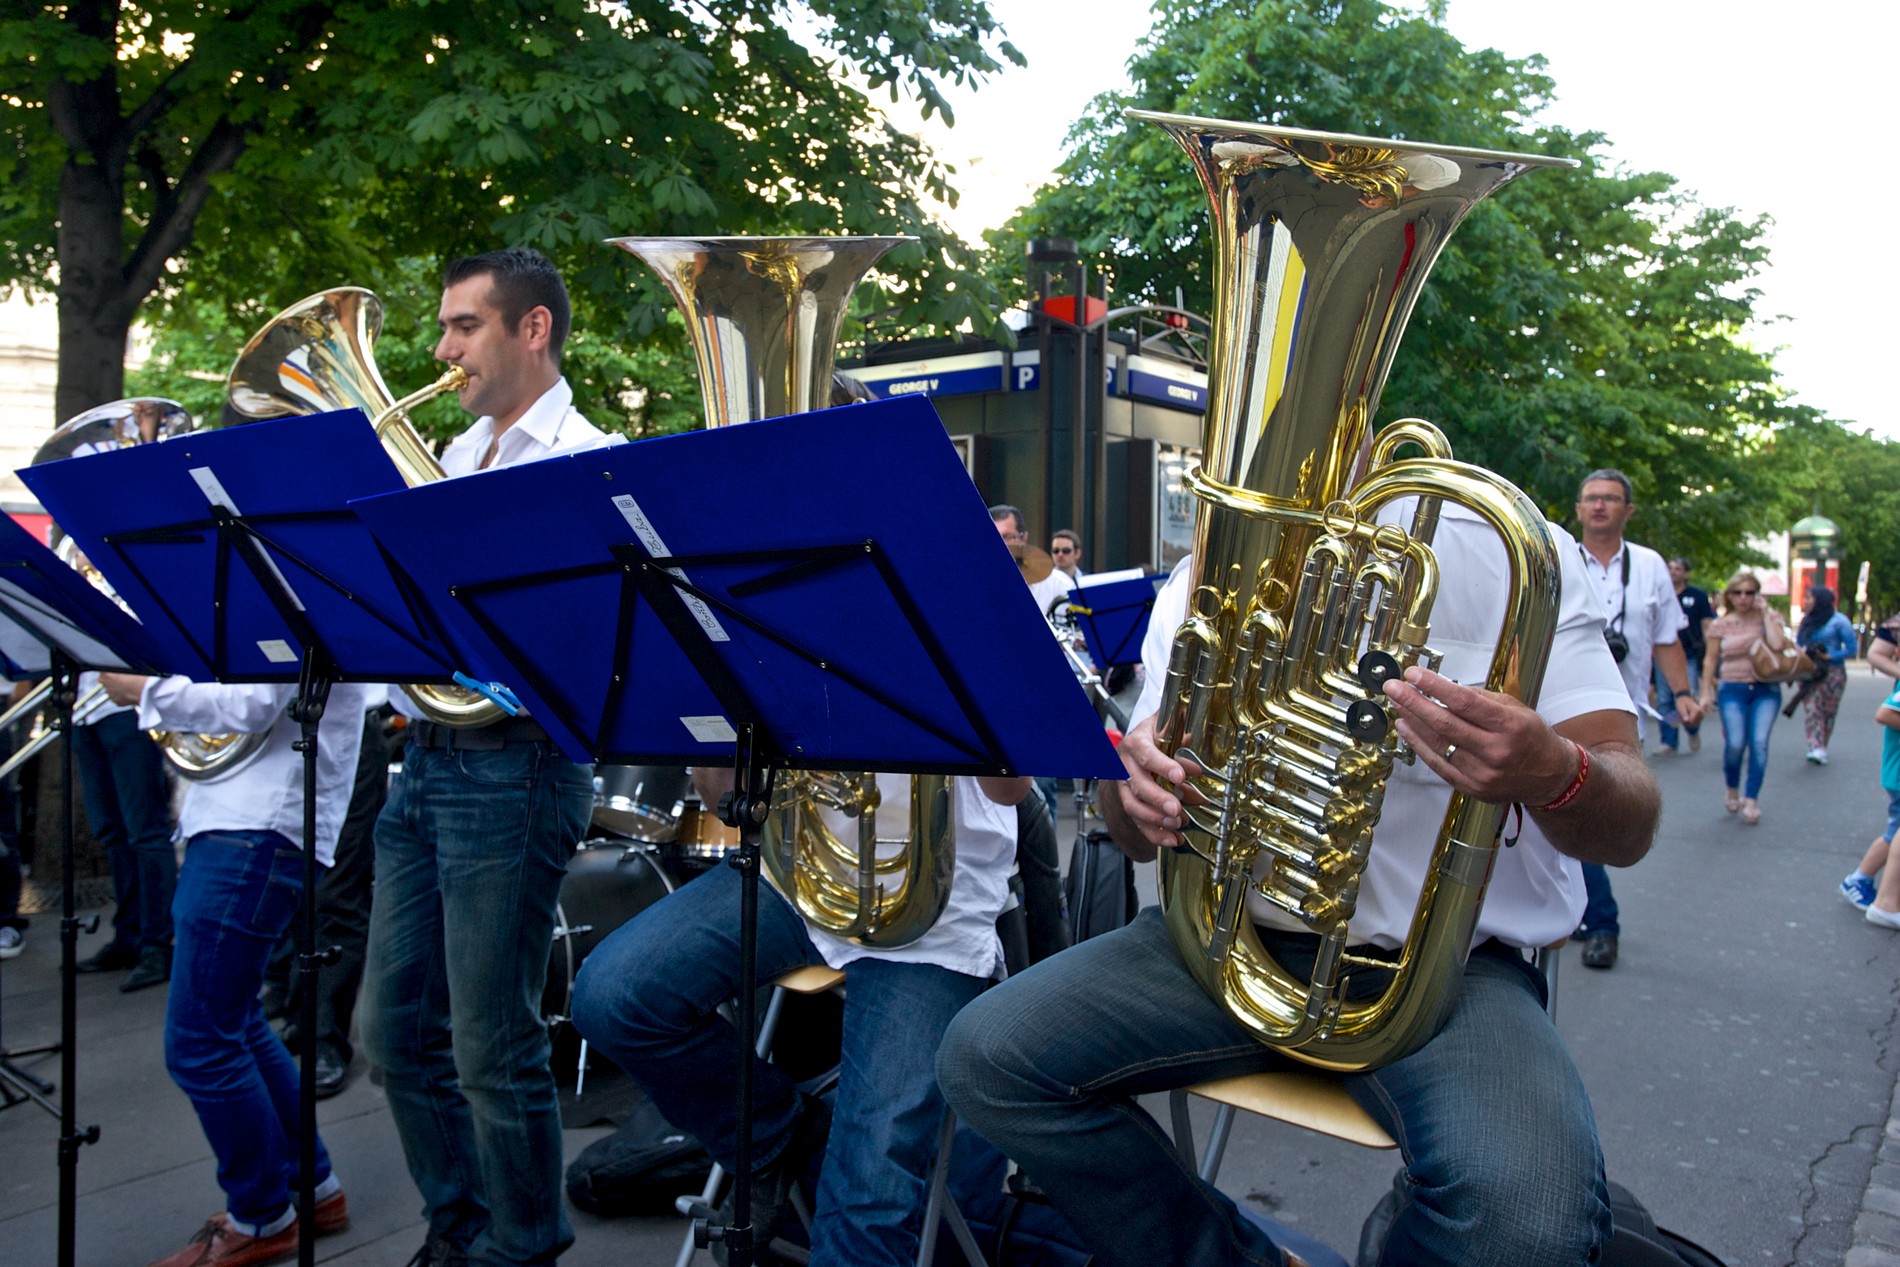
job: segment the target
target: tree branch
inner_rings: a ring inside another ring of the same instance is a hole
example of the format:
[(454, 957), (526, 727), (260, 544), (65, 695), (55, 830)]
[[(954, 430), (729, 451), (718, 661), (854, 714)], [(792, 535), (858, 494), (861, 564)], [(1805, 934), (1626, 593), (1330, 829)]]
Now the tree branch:
[(187, 169), (172, 188), (171, 213), (162, 216), (156, 210), (125, 268), (120, 301), (127, 306), (129, 316), (156, 286), (166, 262), (189, 244), (197, 218), (209, 196), (212, 177), (229, 170), (244, 151), (250, 129), (221, 118), (202, 143)]

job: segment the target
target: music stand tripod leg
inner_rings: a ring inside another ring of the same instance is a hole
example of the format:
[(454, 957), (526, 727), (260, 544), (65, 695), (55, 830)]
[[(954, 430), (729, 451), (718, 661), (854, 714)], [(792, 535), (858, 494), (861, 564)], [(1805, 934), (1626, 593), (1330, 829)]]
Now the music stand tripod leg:
[[(0, 1038), (0, 1111), (32, 1101), (55, 1118), (59, 1117), (59, 1107), (49, 1097), (57, 1090), (54, 1084), (22, 1068), (16, 1063), (20, 1058), (57, 1053), (62, 1049), (58, 1042), (28, 1048), (8, 1049)], [(0, 1017), (0, 1034), (4, 1033), (3, 1017)]]
[(99, 1126), (77, 1127), (76, 1094), (76, 1042), (77, 938), (83, 923), (76, 914), (76, 888), (74, 872), (76, 836), (73, 766), (73, 706), (77, 692), (77, 665), (57, 650), (52, 657), (56, 725), (59, 729), (61, 773), (60, 824), (62, 860), (60, 940), (61, 944), (60, 1135), (58, 1147), (59, 1181), (57, 1237), (59, 1267), (72, 1267), (76, 1254), (76, 1167), (80, 1147), (99, 1141)]
[(337, 946), (317, 951), (318, 867), (316, 856), (319, 729), (333, 680), (314, 644), (305, 644), (298, 691), (289, 708), (289, 716), (300, 725), (300, 738), (293, 743), (302, 758), (303, 786), (303, 892), (299, 917), (296, 984), (299, 992), (299, 1026), (302, 1045), (299, 1072), (298, 1260), (300, 1267), (313, 1267), (315, 1260), (316, 1220), (316, 1069), (317, 991), (320, 966), (341, 958)]
[(769, 811), (775, 770), (763, 762), (753, 724), (738, 725), (733, 791), (721, 798), (719, 819), (740, 831), (740, 847), (728, 862), (741, 872), (741, 916), (740, 969), (737, 993), (737, 1028), (741, 1051), (738, 1097), (739, 1118), (733, 1184), (733, 1212), (731, 1224), (713, 1227), (708, 1219), (695, 1221), (694, 1240), (699, 1246), (718, 1241), (724, 1244), (731, 1267), (752, 1267), (756, 1237), (752, 1225), (752, 1129), (754, 1113), (753, 1035), (756, 1023), (757, 949), (760, 855), (758, 831)]

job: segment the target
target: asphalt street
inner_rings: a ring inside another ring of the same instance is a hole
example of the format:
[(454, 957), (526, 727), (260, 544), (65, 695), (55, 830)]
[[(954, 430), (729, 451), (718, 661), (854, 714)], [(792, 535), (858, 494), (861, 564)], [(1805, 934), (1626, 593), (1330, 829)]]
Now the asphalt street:
[[(1624, 923), (1621, 962), (1607, 973), (1582, 969), (1574, 945), (1560, 956), (1557, 1019), (1591, 1091), (1611, 1177), (1643, 1197), (1660, 1222), (1706, 1245), (1732, 1264), (1839, 1264), (1848, 1258), (1895, 1091), (1895, 981), (1900, 972), (1900, 937), (1866, 923), (1835, 891), (1885, 817), (1879, 778), (1878, 681), (1855, 664), (1828, 766), (1806, 764), (1798, 717), (1778, 723), (1758, 827), (1723, 812), (1719, 727), (1710, 723), (1700, 754), (1650, 760), (1666, 797), (1662, 834), (1648, 860), (1614, 876)], [(141, 1264), (177, 1247), (219, 1203), (212, 1159), (188, 1105), (163, 1071), (161, 1048), (164, 991), (119, 995), (114, 979), (80, 979), (80, 1121), (102, 1126), (102, 1140), (79, 1157), (79, 1263), (111, 1267)], [(1362, 1218), (1390, 1183), (1396, 1159), (1243, 1115), (1227, 1153), (1222, 1188), (1351, 1254)], [(320, 1243), (321, 1260), (351, 1267), (397, 1267), (420, 1246), (423, 1226), (381, 1094), (359, 1065), (349, 1089), (319, 1107), (323, 1132), (349, 1190), (353, 1227)], [(0, 1262), (37, 1265), (54, 1262), (56, 1124), (34, 1107), (0, 1113)], [(37, 917), (24, 955), (0, 968), (5, 1043), (17, 1049), (57, 1036), (56, 920)], [(683, 1225), (673, 1218), (602, 1221), (576, 1213), (571, 1265), (671, 1263)], [(604, 1131), (571, 1118), (570, 1156)], [(56, 1058), (30, 1067), (56, 1077)], [(82, 956), (101, 943), (82, 937)]]

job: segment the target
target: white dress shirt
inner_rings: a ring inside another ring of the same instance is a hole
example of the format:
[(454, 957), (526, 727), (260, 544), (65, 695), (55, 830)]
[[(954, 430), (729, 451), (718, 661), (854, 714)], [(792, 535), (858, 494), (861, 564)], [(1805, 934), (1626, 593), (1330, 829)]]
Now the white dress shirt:
[[(1393, 766), (1350, 932), (1350, 941), (1392, 949), (1403, 945), (1452, 791), (1423, 761)], [(1495, 635), (1508, 599), (1508, 564), (1501, 544), (1489, 525), (1462, 508), (1446, 504), (1433, 547), (1441, 567), (1440, 592), (1431, 616), (1430, 646), (1445, 655), (1439, 672), (1459, 683), (1482, 685), (1494, 650)], [(1517, 845), (1499, 850), (1473, 943), (1491, 938), (1519, 947), (1543, 947), (1575, 931), (1585, 902), (1580, 863), (1555, 849), (1527, 813)], [(1603, 621), (1574, 542), (1564, 530), (1552, 524), (1563, 569), (1559, 618), (1537, 711), (1551, 725), (1594, 711), (1632, 711), (1630, 699), (1602, 637)], [(1189, 560), (1182, 560), (1158, 596), (1142, 652), (1147, 679), (1129, 724), (1157, 713), (1175, 631), (1186, 617)], [(1257, 923), (1307, 932), (1297, 920), (1254, 896), (1249, 911)], [(1381, 513), (1380, 522), (1409, 523), (1410, 498)]]
[[(573, 392), (564, 377), (557, 380), (500, 438), (495, 458), (486, 469), (495, 469), (626, 442), (624, 436), (602, 432), (573, 407)], [(476, 473), (494, 440), (492, 417), (484, 415), (447, 446), (439, 460), (450, 479)], [(389, 700), (395, 709), (412, 719), (426, 719), (426, 715), (403, 688), (389, 689)]]
[[(951, 892), (944, 911), (931, 929), (914, 942), (891, 948), (870, 947), (807, 926), (811, 940), (829, 966), (841, 969), (854, 960), (871, 956), (889, 961), (928, 964), (987, 980), (1002, 975), (1003, 954), (995, 923), (1010, 899), (1008, 880), (1016, 865), (1017, 809), (991, 801), (975, 778), (959, 777), (951, 779), (956, 856)], [(908, 834), (910, 796), (909, 775), (878, 774), (878, 784), (882, 800), (878, 813), (880, 839), (896, 840)], [(835, 835), (855, 843), (858, 823), (833, 810), (820, 813)]]
[[(276, 831), (301, 847), (303, 840), (303, 757), (292, 747), (302, 730), (286, 713), (297, 689), (292, 684), (204, 684), (173, 676), (148, 680), (139, 703), (139, 724), (145, 728), (207, 733), (268, 733), (266, 745), (242, 764), (211, 779), (188, 781), (177, 832), (185, 841), (207, 830)], [(371, 692), (381, 688), (340, 682), (332, 687), (319, 728), (317, 784), (317, 861), (330, 866), (353, 790), (365, 712)]]
[[(1602, 609), (1607, 627), (1621, 629), (1628, 643), (1628, 653), (1619, 667), (1637, 714), (1639, 739), (1645, 732), (1644, 716), (1652, 712), (1648, 705), (1655, 645), (1676, 643), (1687, 624), (1664, 559), (1654, 550), (1626, 541), (1606, 565), (1579, 544), (1576, 550)], [(1630, 563), (1629, 582), (1624, 586), (1622, 567), (1626, 552)]]

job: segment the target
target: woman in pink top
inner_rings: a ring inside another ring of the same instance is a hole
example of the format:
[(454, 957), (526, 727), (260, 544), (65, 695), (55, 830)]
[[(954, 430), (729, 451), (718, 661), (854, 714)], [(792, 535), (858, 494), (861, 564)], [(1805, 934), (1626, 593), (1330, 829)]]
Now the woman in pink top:
[[(1740, 810), (1744, 823), (1760, 822), (1759, 793), (1766, 766), (1770, 733), (1781, 701), (1780, 686), (1755, 680), (1749, 652), (1756, 639), (1765, 639), (1772, 648), (1786, 645), (1788, 634), (1780, 618), (1760, 597), (1760, 583), (1753, 571), (1741, 570), (1730, 579), (1722, 596), (1720, 617), (1709, 626), (1701, 698), (1705, 708), (1719, 703), (1725, 740), (1724, 763), (1727, 812)], [(1748, 763), (1746, 786), (1741, 786), (1744, 753)]]

